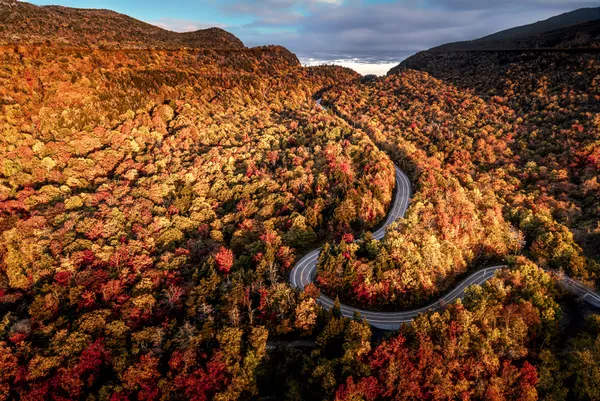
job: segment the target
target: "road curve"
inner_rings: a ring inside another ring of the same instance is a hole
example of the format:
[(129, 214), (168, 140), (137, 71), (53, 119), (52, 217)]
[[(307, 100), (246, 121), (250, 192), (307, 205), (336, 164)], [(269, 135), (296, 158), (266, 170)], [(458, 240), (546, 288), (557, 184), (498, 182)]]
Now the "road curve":
[[(498, 266), (487, 267), (473, 273), (448, 293), (433, 303), (417, 309), (398, 312), (378, 312), (365, 310), (342, 304), (340, 308), (341, 314), (346, 317), (353, 317), (356, 312), (366, 319), (369, 324), (380, 329), (393, 330), (399, 329), (401, 325), (410, 321), (421, 313), (431, 310), (438, 310), (460, 298), (464, 297), (466, 288), (474, 284), (481, 285), (494, 276), (496, 271), (505, 267), (503, 264)], [(404, 216), (408, 207), (411, 195), (411, 184), (405, 173), (395, 165), (396, 184), (393, 202), (387, 217), (381, 228), (373, 232), (373, 237), (378, 240), (384, 237), (386, 228), (396, 220)], [(301, 290), (314, 280), (316, 273), (317, 263), (321, 248), (317, 248), (304, 256), (296, 263), (290, 275), (290, 282), (292, 286)], [(593, 306), (600, 308), (600, 295), (570, 278), (563, 275), (559, 281), (563, 287)], [(330, 311), (335, 302), (327, 295), (320, 295), (317, 302)], [(317, 106), (326, 110), (321, 104), (322, 98), (317, 101)]]

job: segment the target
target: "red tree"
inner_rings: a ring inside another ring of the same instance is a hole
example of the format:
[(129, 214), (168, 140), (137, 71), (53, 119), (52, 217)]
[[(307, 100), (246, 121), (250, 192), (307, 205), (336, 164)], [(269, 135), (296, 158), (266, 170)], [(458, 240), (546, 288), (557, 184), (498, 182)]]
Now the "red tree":
[(219, 251), (215, 256), (215, 262), (216, 260), (218, 270), (224, 274), (228, 274), (233, 266), (234, 258), (232, 251), (224, 247), (220, 247)]

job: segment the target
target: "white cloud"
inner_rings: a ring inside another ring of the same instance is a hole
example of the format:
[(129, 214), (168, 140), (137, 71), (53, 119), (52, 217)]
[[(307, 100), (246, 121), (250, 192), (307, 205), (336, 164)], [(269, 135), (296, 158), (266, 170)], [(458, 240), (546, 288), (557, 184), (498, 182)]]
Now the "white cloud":
[(164, 29), (177, 32), (188, 32), (215, 27), (223, 28), (227, 28), (227, 26), (223, 24), (215, 23), (204, 23), (190, 20), (186, 20), (173, 18), (160, 18), (162, 19), (155, 20), (145, 21), (153, 25), (158, 26)]

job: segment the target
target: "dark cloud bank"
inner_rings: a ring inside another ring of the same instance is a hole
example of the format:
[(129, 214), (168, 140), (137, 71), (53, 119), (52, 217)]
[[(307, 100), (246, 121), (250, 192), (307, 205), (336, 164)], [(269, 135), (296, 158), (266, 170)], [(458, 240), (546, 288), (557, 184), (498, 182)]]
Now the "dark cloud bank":
[[(320, 1), (264, 0), (251, 3), (253, 7), (239, 6), (259, 17), (256, 22), (248, 26), (236, 28), (250, 45), (269, 43), (280, 43), (300, 52), (313, 51), (363, 51), (367, 47), (374, 50), (420, 50), (453, 41), (473, 39), (504, 29), (545, 19), (557, 14), (584, 7), (596, 7), (600, 4), (594, 1), (544, 0), (499, 1), (485, 0), (439, 0), (426, 2), (416, 1), (398, 1), (393, 3), (371, 4), (355, 1), (337, 5), (335, 1)], [(298, 33), (260, 33), (260, 28), (285, 27), (291, 23), (298, 27)], [(292, 11), (298, 3), (309, 3), (310, 15), (304, 16)]]

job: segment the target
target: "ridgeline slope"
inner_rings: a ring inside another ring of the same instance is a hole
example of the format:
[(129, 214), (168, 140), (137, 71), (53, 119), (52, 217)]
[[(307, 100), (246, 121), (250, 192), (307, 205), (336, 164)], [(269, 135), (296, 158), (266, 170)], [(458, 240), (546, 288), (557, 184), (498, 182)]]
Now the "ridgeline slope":
[(501, 31), (475, 40), (450, 43), (435, 47), (428, 51), (436, 52), (477, 51), (528, 49), (543, 48), (586, 47), (597, 47), (600, 30), (600, 8), (584, 8), (552, 17), (546, 20)]
[(198, 48), (243, 49), (245, 44), (231, 33), (219, 28), (213, 28), (183, 33), (172, 32), (125, 15), (113, 11), (100, 9), (83, 9), (55, 6), (39, 6), (28, 3), (9, 0), (1, 0), (0, 5), (0, 44), (48, 44), (72, 47), (94, 47), (128, 49), (159, 48)]

